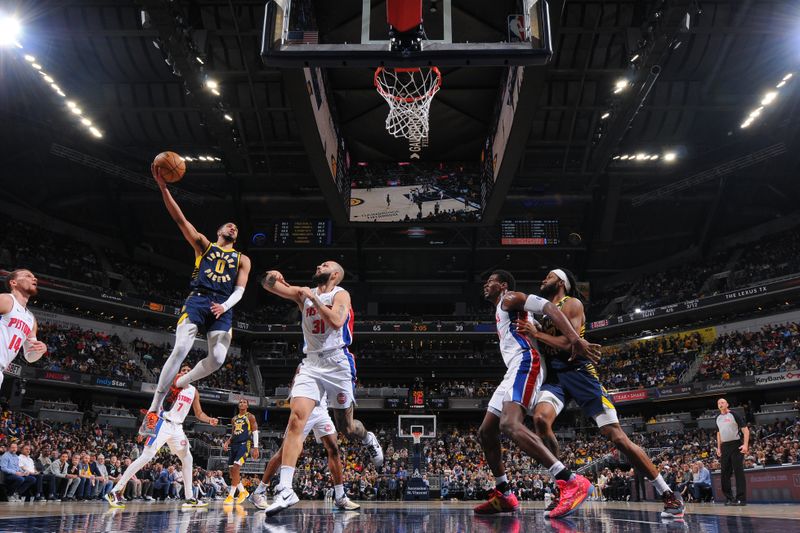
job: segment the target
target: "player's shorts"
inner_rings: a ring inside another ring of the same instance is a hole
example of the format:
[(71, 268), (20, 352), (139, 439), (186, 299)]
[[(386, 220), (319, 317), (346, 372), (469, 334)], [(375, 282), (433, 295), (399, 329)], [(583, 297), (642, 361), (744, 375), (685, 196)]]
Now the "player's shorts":
[(247, 441), (238, 443), (231, 443), (230, 448), (228, 466), (243, 465), (249, 455), (251, 445), (251, 441), (249, 438)]
[(307, 421), (303, 430), (303, 441), (313, 430), (315, 439), (319, 444), (326, 435), (335, 435), (337, 432), (334, 423), (327, 410), (316, 407), (311, 413)]
[(561, 412), (570, 399), (574, 399), (586, 415), (594, 419), (598, 427), (601, 427), (618, 422), (617, 412), (610, 396), (600, 382), (593, 367), (585, 365), (575, 369), (556, 371), (551, 370), (550, 379), (542, 387), (534, 403), (548, 402), (554, 407), (557, 415)]
[(541, 364), (540, 356), (537, 350), (532, 349), (524, 352), (522, 356), (515, 359), (508, 368), (503, 380), (496, 389), (489, 402), (488, 411), (498, 416), (502, 414), (503, 404), (510, 401), (520, 405), (528, 412), (532, 414), (536, 396), (544, 381), (546, 373), (545, 366)]
[(173, 455), (179, 456), (183, 455), (184, 450), (190, 450), (190, 445), (181, 425), (162, 418), (160, 418), (156, 428), (156, 434), (149, 437), (145, 443), (145, 447), (151, 447), (157, 453), (160, 448), (166, 443), (169, 447), (170, 451)]
[(318, 406), (323, 395), (327, 392), (329, 407), (333, 409), (347, 409), (352, 404), (356, 404), (355, 395), (356, 373), (354, 356), (345, 348), (321, 353), (320, 355), (308, 354), (300, 366), (295, 378), (290, 394), (290, 398), (301, 397), (312, 399)]
[(201, 333), (207, 333), (213, 331), (219, 331), (232, 332), (232, 321), (233, 313), (231, 308), (218, 318), (215, 317), (211, 310), (212, 303), (223, 303), (228, 299), (222, 295), (210, 292), (201, 292), (193, 289), (185, 302), (181, 310), (181, 314), (177, 324), (181, 324), (185, 320), (189, 320), (192, 324), (196, 325)]

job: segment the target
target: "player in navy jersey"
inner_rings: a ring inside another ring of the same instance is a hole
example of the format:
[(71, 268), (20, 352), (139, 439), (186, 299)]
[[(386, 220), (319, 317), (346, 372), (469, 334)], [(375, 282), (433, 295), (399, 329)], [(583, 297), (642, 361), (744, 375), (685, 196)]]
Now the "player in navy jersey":
[[(212, 242), (197, 230), (186, 218), (170, 193), (157, 167), (151, 167), (151, 171), (160, 189), (167, 210), (195, 252), (194, 270), (190, 284), (190, 292), (181, 311), (176, 330), (176, 339), (174, 347), (160, 374), (158, 384), (150, 407), (140, 429), (140, 435), (152, 436), (155, 432), (163, 402), (171, 387), (177, 391), (213, 373), (223, 365), (230, 345), (232, 332), (232, 307), (242, 299), (251, 266), (249, 258), (233, 248), (238, 235), (238, 227), (230, 221), (217, 228), (217, 242)], [(192, 347), (198, 332), (205, 333), (208, 341), (208, 355), (191, 370), (173, 383), (182, 363)]]
[[(547, 377), (536, 398), (533, 415), (536, 432), (554, 455), (558, 455), (558, 443), (552, 429), (555, 419), (571, 398), (575, 400), (587, 416), (594, 419), (602, 435), (608, 439), (625, 455), (635, 468), (647, 475), (657, 492), (662, 495), (664, 505), (663, 518), (678, 518), (683, 516), (684, 505), (680, 497), (675, 495), (645, 452), (630, 440), (619, 424), (616, 410), (610, 396), (600, 382), (596, 368), (592, 362), (584, 358), (572, 358), (570, 343), (561, 333), (548, 315), (542, 315), (540, 329), (529, 322), (517, 321), (517, 329), (538, 344), (547, 364)], [(567, 269), (553, 269), (543, 280), (540, 289), (541, 296), (547, 299), (567, 317), (576, 331), (583, 337), (585, 332), (585, 315), (575, 277)], [(558, 506), (557, 498), (545, 512), (551, 511)]]

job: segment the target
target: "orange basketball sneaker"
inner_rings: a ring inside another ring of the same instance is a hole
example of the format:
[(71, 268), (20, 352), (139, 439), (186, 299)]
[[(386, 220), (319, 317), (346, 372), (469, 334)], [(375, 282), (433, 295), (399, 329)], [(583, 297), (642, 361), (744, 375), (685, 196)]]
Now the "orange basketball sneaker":
[(576, 474), (570, 481), (556, 480), (560, 493), (560, 499), (557, 507), (549, 512), (549, 518), (557, 518), (569, 515), (575, 511), (593, 492), (593, 487), (591, 482), (586, 478), (580, 475)]
[(487, 501), (475, 507), (474, 510), (475, 514), (483, 515), (517, 511), (519, 507), (519, 503), (515, 494), (511, 493), (507, 496), (495, 488), (490, 494)]

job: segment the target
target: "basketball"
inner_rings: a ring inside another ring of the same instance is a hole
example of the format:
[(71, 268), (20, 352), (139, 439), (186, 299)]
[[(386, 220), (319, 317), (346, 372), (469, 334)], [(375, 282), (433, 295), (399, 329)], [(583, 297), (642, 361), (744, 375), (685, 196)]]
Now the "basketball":
[(173, 183), (180, 181), (184, 174), (186, 169), (185, 161), (176, 152), (166, 151), (158, 154), (153, 161), (153, 165), (161, 169), (161, 175), (166, 182)]

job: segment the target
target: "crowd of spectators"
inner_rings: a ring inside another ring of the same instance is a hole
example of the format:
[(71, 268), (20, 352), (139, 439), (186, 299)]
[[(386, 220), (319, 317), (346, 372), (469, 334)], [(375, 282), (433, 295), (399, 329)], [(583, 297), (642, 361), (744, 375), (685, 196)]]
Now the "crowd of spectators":
[(738, 376), (800, 369), (800, 323), (787, 323), (776, 325), (766, 325), (757, 331), (738, 331), (719, 336), (714, 342), (711, 350), (706, 354), (698, 372), (698, 379), (715, 380), (726, 380)]
[(639, 340), (605, 348), (603, 352), (603, 363), (598, 369), (601, 379), (607, 388), (618, 389), (653, 387), (678, 383), (683, 374), (695, 359), (703, 345), (702, 339), (698, 333), (684, 335), (679, 334), (663, 336), (648, 340)]
[(793, 274), (800, 272), (800, 235), (796, 227), (788, 231), (780, 233), (762, 241), (745, 246), (744, 251), (737, 264), (734, 276), (734, 288), (747, 286), (760, 281)]

